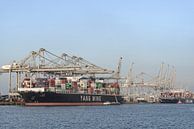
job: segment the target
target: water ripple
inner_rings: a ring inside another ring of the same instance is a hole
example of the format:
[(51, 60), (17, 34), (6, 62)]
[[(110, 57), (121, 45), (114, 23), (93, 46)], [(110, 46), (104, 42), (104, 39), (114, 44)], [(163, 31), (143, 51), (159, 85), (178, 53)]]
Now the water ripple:
[(148, 104), (142, 105), (144, 104), (139, 105), (134, 104), (134, 105), (107, 106), (79, 107), (34, 107), (12, 106), (0, 106), (0, 114), (1, 118), (0, 123), (0, 128), (5, 129), (55, 129), (53, 128), (60, 129), (89, 129), (93, 128), (98, 129), (159, 129), (184, 129), (182, 128), (192, 129), (194, 126), (194, 110), (193, 105), (183, 105), (185, 104), (179, 105), (172, 104), (167, 105), (161, 104)]

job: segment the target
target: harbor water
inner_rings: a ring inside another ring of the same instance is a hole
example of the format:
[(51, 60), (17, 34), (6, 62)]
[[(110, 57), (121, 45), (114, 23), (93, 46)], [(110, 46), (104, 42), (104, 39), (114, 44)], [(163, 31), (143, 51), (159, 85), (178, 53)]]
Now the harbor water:
[(168, 129), (190, 129), (194, 128), (194, 104), (132, 104), (123, 104), (125, 105), (101, 106), (89, 106), (51, 107), (36, 107), (14, 106), (0, 106), (0, 128), (3, 129), (89, 129), (93, 128), (96, 129)]

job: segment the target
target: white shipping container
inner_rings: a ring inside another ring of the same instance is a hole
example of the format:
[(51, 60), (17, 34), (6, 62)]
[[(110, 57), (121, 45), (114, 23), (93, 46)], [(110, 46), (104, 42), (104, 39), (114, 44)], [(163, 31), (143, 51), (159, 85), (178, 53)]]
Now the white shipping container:
[(103, 80), (96, 80), (96, 82), (104, 83), (103, 82), (105, 81)]
[(85, 88), (87, 87), (87, 81), (85, 80), (81, 80), (80, 83), (80, 87)]
[(55, 79), (55, 85), (61, 85), (61, 80), (57, 79)]
[(64, 89), (66, 89), (66, 84), (61, 84), (61, 88)]

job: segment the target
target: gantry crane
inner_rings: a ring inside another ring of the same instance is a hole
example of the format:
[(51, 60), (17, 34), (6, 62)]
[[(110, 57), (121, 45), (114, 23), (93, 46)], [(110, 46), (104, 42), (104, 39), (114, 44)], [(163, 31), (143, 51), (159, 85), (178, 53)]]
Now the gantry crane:
[[(110, 77), (116, 73), (112, 70), (106, 69), (98, 66), (92, 63), (81, 57), (73, 56), (67, 55), (69, 54), (64, 53), (59, 56), (41, 47), (38, 51), (34, 51), (30, 52), (30, 54), (23, 59), (19, 61), (14, 61), (12, 64), (3, 66), (1, 70), (0, 71), (1, 72), (9, 73), (9, 90), (11, 90), (11, 83), (12, 73), (16, 73), (16, 83), (17, 89), (21, 84), (21, 80), (22, 76), (28, 77), (31, 78), (36, 75), (37, 76), (41, 76), (39, 75), (46, 76), (44, 75), (51, 76), (59, 75), (68, 76), (76, 76), (89, 75), (94, 76), (97, 74), (110, 74)], [(116, 74), (119, 79), (120, 70), (120, 67), (121, 63), (119, 63), (119, 65), (118, 70)]]

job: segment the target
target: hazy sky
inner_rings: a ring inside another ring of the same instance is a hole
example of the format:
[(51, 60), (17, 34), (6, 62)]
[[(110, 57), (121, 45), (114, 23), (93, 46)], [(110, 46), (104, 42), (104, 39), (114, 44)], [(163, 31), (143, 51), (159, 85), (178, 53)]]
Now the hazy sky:
[[(152, 75), (157, 74), (160, 66), (161, 62), (175, 66), (177, 71), (177, 79), (178, 85), (183, 85), (192, 89), (194, 89), (194, 0), (135, 0), (136, 1), (125, 0), (121, 1), (117, 0), (73, 0), (69, 1), (59, 0), (35, 0), (31, 1), (21, 0), (1, 0), (0, 5), (0, 65), (8, 64), (15, 60), (23, 59), (31, 50), (37, 50), (42, 47), (47, 49), (57, 54), (66, 53), (73, 55), (81, 56), (96, 64), (106, 68), (115, 69), (120, 56), (124, 57), (122, 69), (123, 75), (127, 74), (129, 62), (135, 62), (134, 69), (135, 73), (139, 73), (143, 71)], [(7, 75), (0, 75), (0, 89), (5, 93), (7, 90)]]

